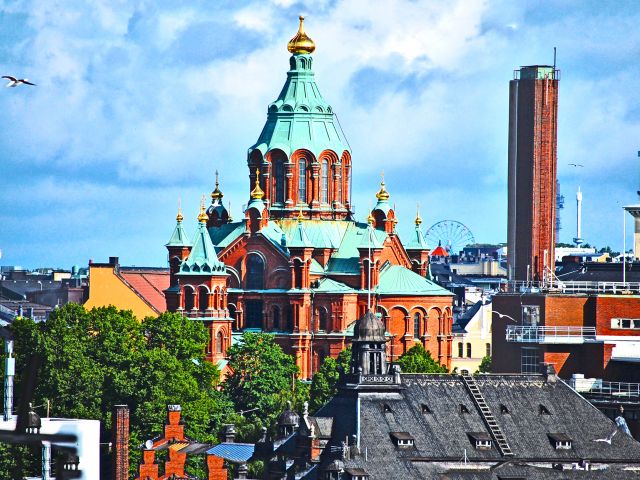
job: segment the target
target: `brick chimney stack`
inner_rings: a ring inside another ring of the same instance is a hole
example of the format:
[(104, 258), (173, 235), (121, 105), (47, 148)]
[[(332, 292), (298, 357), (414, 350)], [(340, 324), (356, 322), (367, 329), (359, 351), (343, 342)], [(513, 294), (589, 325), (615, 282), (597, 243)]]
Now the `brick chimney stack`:
[(113, 480), (128, 480), (129, 476), (129, 409), (127, 405), (114, 405), (112, 421), (112, 430), (113, 452), (112, 456), (113, 466)]

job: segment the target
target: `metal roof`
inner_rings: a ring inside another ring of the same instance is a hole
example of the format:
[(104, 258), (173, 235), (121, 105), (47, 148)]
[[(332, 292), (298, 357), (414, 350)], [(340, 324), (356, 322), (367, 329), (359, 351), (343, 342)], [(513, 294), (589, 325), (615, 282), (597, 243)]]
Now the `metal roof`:
[(221, 443), (210, 449), (205, 453), (216, 456), (235, 463), (243, 463), (248, 461), (253, 455), (255, 444), (239, 443)]

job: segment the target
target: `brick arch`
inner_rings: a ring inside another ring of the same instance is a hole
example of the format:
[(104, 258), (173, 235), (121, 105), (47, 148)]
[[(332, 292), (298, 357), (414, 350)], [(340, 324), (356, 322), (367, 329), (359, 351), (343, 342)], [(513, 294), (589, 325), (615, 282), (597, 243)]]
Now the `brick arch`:
[(341, 156), (342, 171), (341, 184), (341, 188), (343, 189), (342, 204), (350, 204), (351, 198), (351, 189), (352, 167), (351, 154), (346, 149)]
[(240, 275), (237, 269), (228, 265), (226, 267), (226, 271), (230, 274), (227, 278), (227, 284), (229, 288), (240, 288), (241, 284)]

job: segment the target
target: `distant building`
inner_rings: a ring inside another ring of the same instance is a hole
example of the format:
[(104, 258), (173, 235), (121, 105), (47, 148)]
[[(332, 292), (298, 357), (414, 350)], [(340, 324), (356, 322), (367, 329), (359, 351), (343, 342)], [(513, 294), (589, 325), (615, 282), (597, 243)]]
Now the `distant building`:
[(515, 72), (515, 78), (510, 82), (508, 168), (508, 251), (510, 279), (541, 281), (553, 274), (556, 219), (557, 122), (559, 71), (553, 66), (536, 65), (522, 67)]
[[(563, 288), (574, 289), (573, 293), (552, 292), (536, 293), (518, 292), (497, 294), (493, 298), (493, 359), (492, 368), (494, 373), (530, 373), (538, 371), (541, 363), (551, 363), (561, 377), (569, 381), (574, 375), (598, 379), (609, 385), (608, 404), (599, 404), (613, 416), (620, 405), (625, 405), (627, 418), (632, 431), (636, 436), (640, 435), (640, 368), (640, 296), (637, 291), (633, 294), (620, 284), (614, 294), (615, 284), (610, 283), (607, 292), (598, 293), (597, 288), (605, 288), (605, 284), (589, 284), (585, 282), (566, 283)], [(590, 289), (591, 293), (580, 293), (580, 289)]]
[(598, 479), (635, 479), (640, 465), (640, 444), (626, 434), (624, 419), (618, 418), (615, 423), (600, 413), (554, 374), (553, 367), (546, 368), (544, 374), (459, 376), (419, 374), (401, 374), (395, 366), (387, 367), (384, 326), (372, 313), (367, 313), (355, 324), (351, 366), (336, 395), (314, 415), (306, 411), (299, 416), (288, 409), (279, 418), (276, 435), (256, 443), (254, 458), (264, 460), (267, 471), (265, 478), (275, 479), (296, 478), (381, 480), (394, 479), (554, 479), (573, 478)]
[(84, 305), (87, 309), (112, 305), (122, 310), (131, 310), (136, 317), (141, 320), (148, 316), (157, 316), (166, 310), (166, 302), (163, 291), (169, 286), (169, 270), (165, 268), (139, 267), (126, 267), (120, 266), (118, 257), (110, 257), (108, 263), (89, 263), (88, 295)]
[(451, 367), (461, 373), (466, 372), (472, 374), (477, 371), (484, 357), (493, 355), (491, 346), (492, 338), (491, 330), (492, 322), (492, 303), (480, 300), (455, 315), (452, 331), (453, 335), (453, 354)]

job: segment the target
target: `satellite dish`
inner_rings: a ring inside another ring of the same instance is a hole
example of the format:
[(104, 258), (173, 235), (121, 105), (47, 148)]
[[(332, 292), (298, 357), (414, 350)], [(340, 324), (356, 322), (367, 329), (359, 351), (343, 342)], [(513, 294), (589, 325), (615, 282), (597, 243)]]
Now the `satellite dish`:
[(145, 447), (147, 450), (151, 450), (153, 447), (153, 441), (149, 439), (145, 443)]

